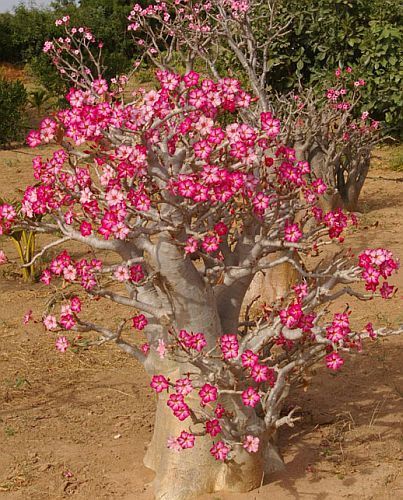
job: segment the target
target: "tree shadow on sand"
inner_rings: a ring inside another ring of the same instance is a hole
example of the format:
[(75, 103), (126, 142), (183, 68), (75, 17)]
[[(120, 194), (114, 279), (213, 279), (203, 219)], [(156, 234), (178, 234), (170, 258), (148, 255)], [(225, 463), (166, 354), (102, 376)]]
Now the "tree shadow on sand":
[[(280, 433), (279, 442), (280, 450), (284, 453), (286, 465), (285, 470), (271, 474), (265, 484), (275, 484), (286, 490), (291, 498), (325, 499), (332, 496), (328, 491), (317, 494), (310, 492), (302, 492), (296, 485), (296, 481), (310, 474), (309, 479), (311, 483), (320, 481), (320, 476), (315, 474), (323, 464), (328, 452), (335, 460), (329, 462), (329, 468), (333, 467), (333, 473), (336, 477), (336, 464), (343, 460), (343, 446), (347, 452), (350, 460), (360, 460), (361, 472), (371, 473), (371, 457), (368, 453), (367, 459), (355, 455), (360, 445), (375, 440), (387, 448), (387, 441), (397, 438), (399, 414), (403, 415), (403, 383), (400, 372), (400, 357), (398, 347), (398, 339), (384, 339), (375, 345), (369, 346), (365, 344), (365, 353), (353, 355), (356, 359), (347, 359), (342, 372), (333, 374), (320, 367), (307, 392), (291, 395), (290, 400), (291, 406), (298, 406), (305, 410), (300, 413), (301, 421), (292, 428), (285, 429)], [(358, 480), (350, 476), (341, 480), (344, 486), (350, 486)], [(348, 432), (348, 443), (344, 438)]]

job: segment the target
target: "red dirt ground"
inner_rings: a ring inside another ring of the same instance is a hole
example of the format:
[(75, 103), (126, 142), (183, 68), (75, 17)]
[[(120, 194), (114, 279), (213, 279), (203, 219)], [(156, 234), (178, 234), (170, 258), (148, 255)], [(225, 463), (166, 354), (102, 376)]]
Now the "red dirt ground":
[[(22, 284), (16, 265), (2, 266), (0, 281), (0, 500), (56, 500), (71, 497), (84, 500), (101, 499), (152, 500), (152, 493), (149, 484), (154, 475), (142, 465), (142, 458), (153, 427), (154, 397), (149, 390), (147, 378), (137, 363), (110, 345), (60, 354), (54, 349), (53, 340), (39, 323), (22, 324), (22, 318), (27, 309), (34, 309), (34, 317), (39, 318), (43, 305), (52, 293), (43, 284)], [(349, 357), (341, 373), (333, 374), (320, 366), (307, 391), (291, 396), (289, 404), (303, 407), (302, 421), (281, 435), (280, 446), (286, 462), (286, 471), (271, 476), (271, 481), (257, 490), (243, 495), (219, 493), (204, 496), (204, 500), (301, 499), (331, 500), (347, 498), (371, 500), (403, 498), (403, 481), (399, 474), (403, 464), (401, 424), (403, 409), (403, 382), (401, 377), (402, 339), (397, 336), (365, 342), (364, 351)], [(402, 175), (388, 170), (383, 163), (386, 153), (381, 150), (362, 194), (360, 228), (349, 235), (349, 241), (355, 250), (367, 246), (386, 246), (402, 256)], [(32, 151), (20, 148), (18, 152), (0, 151), (0, 196), (16, 197), (19, 189), (32, 180), (30, 162)], [(388, 302), (360, 303), (354, 308), (353, 320), (362, 325), (371, 320), (378, 326), (403, 325), (402, 296), (400, 290), (396, 298)], [(88, 308), (92, 319), (113, 318), (113, 305), (108, 305), (99, 310), (93, 302)], [(0, 245), (12, 259), (16, 255), (9, 241), (2, 239)], [(402, 286), (402, 273), (393, 282)], [(85, 249), (76, 247), (75, 253), (83, 253)]]

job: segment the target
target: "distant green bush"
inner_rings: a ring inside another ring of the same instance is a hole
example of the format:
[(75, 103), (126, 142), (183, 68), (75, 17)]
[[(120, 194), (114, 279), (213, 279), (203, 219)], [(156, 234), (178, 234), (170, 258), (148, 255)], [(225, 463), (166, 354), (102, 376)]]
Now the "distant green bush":
[(47, 90), (57, 96), (63, 95), (69, 85), (57, 72), (49, 59), (42, 51), (43, 46), (45, 41), (63, 35), (63, 31), (55, 25), (55, 19), (67, 14), (71, 17), (71, 25), (89, 27), (97, 39), (103, 41), (103, 63), (106, 68), (105, 76), (110, 78), (127, 71), (130, 67), (137, 48), (133, 46), (132, 40), (127, 31), (127, 18), (134, 0), (81, 0), (79, 5), (72, 1), (66, 0), (54, 0), (51, 8), (44, 9), (35, 7), (31, 8), (20, 4), (13, 13), (0, 14), (0, 62), (5, 62), (18, 64), (28, 63), (30, 71)]
[(10, 82), (0, 78), (0, 146), (4, 146), (15, 140), (20, 140), (24, 135), (23, 122), (24, 112), (27, 102), (27, 93), (24, 86), (20, 81)]
[[(281, 37), (274, 37), (267, 55), (266, 63), (270, 69), (266, 82), (269, 88), (278, 93), (286, 93), (298, 87), (299, 83), (319, 89), (323, 88), (323, 82), (329, 80), (337, 67), (353, 67), (355, 74), (366, 81), (366, 86), (362, 88), (362, 107), (359, 111), (369, 110), (373, 118), (385, 122), (387, 129), (397, 135), (402, 133), (403, 101), (402, 87), (403, 83), (402, 51), (403, 43), (403, 4), (395, 0), (279, 0), (276, 2), (275, 25), (272, 32), (261, 18), (258, 26), (253, 27), (261, 43), (272, 37), (278, 27), (288, 24), (286, 31)], [(226, 68), (231, 68), (237, 73), (242, 74), (242, 70), (232, 52), (228, 50), (221, 63)], [(261, 5), (262, 16), (266, 7)], [(268, 11), (265, 18), (270, 18)], [(264, 54), (257, 54), (261, 59)]]

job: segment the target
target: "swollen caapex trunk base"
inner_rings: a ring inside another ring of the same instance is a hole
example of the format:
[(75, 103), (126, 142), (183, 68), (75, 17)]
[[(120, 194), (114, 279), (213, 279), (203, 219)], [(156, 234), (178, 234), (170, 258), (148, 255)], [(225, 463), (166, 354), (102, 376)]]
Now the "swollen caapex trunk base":
[[(244, 298), (241, 313), (241, 318), (243, 318), (246, 311), (247, 306), (258, 297), (259, 297), (253, 304), (251, 313), (264, 303), (269, 305), (286, 296), (290, 289), (296, 282), (298, 278), (298, 273), (292, 265), (286, 262), (262, 272), (258, 272), (254, 277)], [(278, 259), (283, 255), (280, 251), (269, 255), (261, 260), (261, 264), (268, 264)]]
[[(188, 424), (180, 421), (173, 416), (166, 404), (166, 396), (160, 396), (158, 400), (153, 436), (144, 459), (145, 466), (153, 470), (156, 474), (153, 485), (156, 500), (193, 500), (198, 495), (220, 491), (247, 492), (259, 487), (263, 482), (265, 474), (283, 468), (283, 463), (274, 446), (269, 443), (262, 445), (258, 453), (249, 453), (240, 446), (233, 451), (234, 460), (227, 463), (216, 461), (209, 452), (214, 440), (210, 436), (197, 437), (194, 448), (176, 452), (167, 448), (167, 439), (171, 436), (177, 437), (181, 431), (187, 429)], [(190, 426), (190, 430), (195, 431), (199, 430)], [(215, 441), (220, 440), (218, 435)]]

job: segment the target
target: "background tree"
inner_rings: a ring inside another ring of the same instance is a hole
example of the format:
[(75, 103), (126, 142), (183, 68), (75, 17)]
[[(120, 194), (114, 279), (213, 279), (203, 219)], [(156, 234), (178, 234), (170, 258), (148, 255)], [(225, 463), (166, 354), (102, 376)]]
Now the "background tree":
[(0, 77), (0, 146), (4, 146), (21, 139), (24, 135), (24, 113), (27, 103), (27, 94), (23, 84), (19, 81), (9, 82)]

